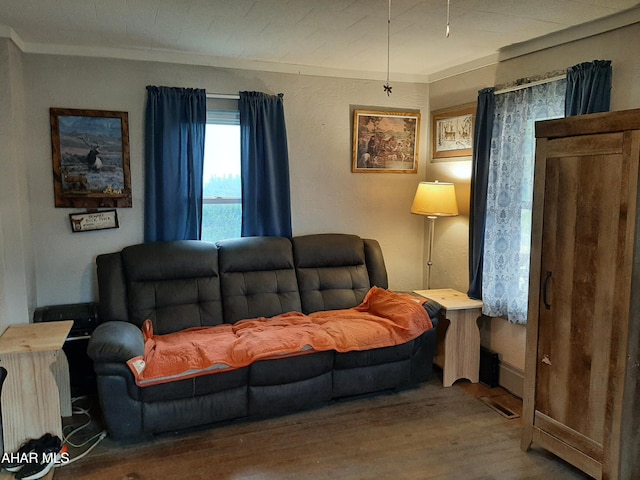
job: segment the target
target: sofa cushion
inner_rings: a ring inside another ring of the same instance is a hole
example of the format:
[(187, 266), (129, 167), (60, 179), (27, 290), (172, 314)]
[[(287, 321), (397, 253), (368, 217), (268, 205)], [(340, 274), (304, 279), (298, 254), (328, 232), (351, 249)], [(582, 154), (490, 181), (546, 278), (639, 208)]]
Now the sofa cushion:
[(124, 248), (121, 253), (124, 275), (127, 285), (129, 312), (129, 321), (141, 327), (146, 318), (153, 322), (154, 331), (158, 334), (165, 334), (193, 327), (212, 326), (223, 323), (218, 264), (218, 253), (215, 244), (197, 241), (178, 241), (141, 244)]
[(399, 345), (368, 350), (346, 352), (344, 353), (336, 352), (334, 364), (334, 369), (345, 369), (376, 365), (410, 359), (413, 353), (415, 340), (413, 340)]
[(294, 267), (291, 243), (289, 239), (278, 237), (245, 237), (236, 239), (224, 240), (217, 243), (219, 251), (219, 262), (222, 294), (224, 298), (223, 307), (225, 323), (234, 323), (238, 320), (273, 316), (292, 311), (300, 311), (301, 307)]
[(249, 415), (258, 416), (268, 416), (304, 410), (329, 403), (332, 397), (333, 377), (331, 372), (327, 372), (316, 377), (279, 385), (257, 386), (249, 386), (248, 393)]
[(224, 390), (210, 395), (203, 395), (163, 402), (142, 402), (142, 430), (146, 433), (159, 433), (199, 426), (246, 416), (248, 412), (248, 401), (247, 386)]
[(358, 236), (341, 234), (317, 234), (297, 237), (292, 238), (294, 256), (303, 313), (310, 313), (318, 311), (351, 308), (359, 305), (371, 287), (366, 263), (364, 243)]
[(249, 384), (253, 386), (263, 386), (276, 385), (290, 383), (312, 378), (331, 371), (333, 367), (334, 359), (334, 351), (323, 351), (277, 359), (264, 360), (253, 363), (250, 367)]
[(137, 394), (133, 397), (146, 402), (163, 401), (168, 401), (202, 395), (206, 395), (236, 388), (247, 386), (249, 369), (247, 368), (242, 368), (229, 371), (212, 374), (150, 386), (142, 388), (136, 387)]
[(407, 359), (394, 362), (341, 370), (337, 369), (333, 371), (333, 381), (332, 394), (333, 398), (339, 398), (385, 390), (395, 389), (408, 386), (411, 382), (411, 361)]

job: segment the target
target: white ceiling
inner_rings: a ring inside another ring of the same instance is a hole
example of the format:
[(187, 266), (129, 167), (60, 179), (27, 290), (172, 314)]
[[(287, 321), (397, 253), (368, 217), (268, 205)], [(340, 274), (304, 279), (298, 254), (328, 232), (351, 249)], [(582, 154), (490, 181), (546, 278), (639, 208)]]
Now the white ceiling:
[[(388, 0), (0, 0), (0, 36), (11, 37), (24, 52), (71, 54), (181, 62), (229, 67), (377, 79), (386, 77)], [(425, 81), (461, 65), (488, 62), (505, 50), (523, 48), (520, 43), (548, 35), (587, 35), (605, 29), (640, 21), (640, 3), (635, 0), (450, 0), (451, 35), (445, 39), (447, 0), (391, 0), (390, 61), (391, 79)]]

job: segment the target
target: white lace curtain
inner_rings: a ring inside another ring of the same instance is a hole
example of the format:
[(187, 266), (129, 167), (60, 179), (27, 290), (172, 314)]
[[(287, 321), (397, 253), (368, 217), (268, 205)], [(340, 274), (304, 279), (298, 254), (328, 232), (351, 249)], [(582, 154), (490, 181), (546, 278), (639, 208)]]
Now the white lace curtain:
[(494, 317), (506, 317), (512, 323), (526, 323), (527, 314), (532, 201), (535, 146), (534, 124), (536, 120), (564, 117), (566, 80), (562, 79), (496, 95), (488, 181), (482, 286), (484, 307), (483, 314)]

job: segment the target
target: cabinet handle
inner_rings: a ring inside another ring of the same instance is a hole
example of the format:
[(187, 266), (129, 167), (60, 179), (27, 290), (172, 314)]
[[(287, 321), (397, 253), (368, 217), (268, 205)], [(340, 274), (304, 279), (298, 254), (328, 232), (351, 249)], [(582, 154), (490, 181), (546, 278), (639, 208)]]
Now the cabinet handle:
[(552, 271), (547, 271), (546, 274), (543, 286), (543, 301), (546, 309), (549, 310), (551, 309), (551, 305), (548, 301), (548, 287), (549, 281), (552, 275)]

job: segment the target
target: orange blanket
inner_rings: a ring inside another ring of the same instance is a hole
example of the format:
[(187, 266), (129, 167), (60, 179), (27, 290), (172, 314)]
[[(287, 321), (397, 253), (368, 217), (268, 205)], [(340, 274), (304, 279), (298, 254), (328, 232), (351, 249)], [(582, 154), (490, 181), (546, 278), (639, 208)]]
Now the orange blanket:
[(268, 319), (259, 318), (211, 327), (194, 328), (166, 335), (154, 335), (150, 319), (145, 321), (142, 328), (145, 344), (144, 356), (131, 358), (128, 363), (139, 386), (147, 386), (222, 371), (244, 367), (258, 360), (296, 355), (316, 351), (334, 350), (340, 352), (363, 350), (397, 345), (414, 339), (432, 327), (431, 320), (422, 305), (425, 301), (408, 294), (401, 294), (374, 287), (369, 291), (361, 304), (353, 309), (323, 311), (307, 315), (295, 312), (287, 313)]

